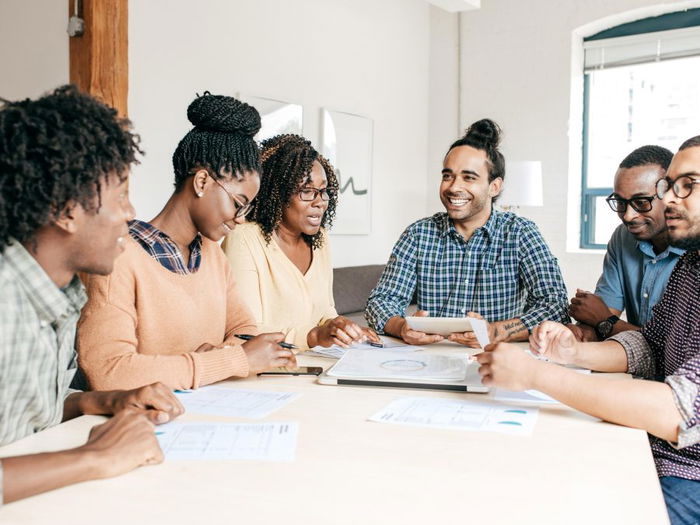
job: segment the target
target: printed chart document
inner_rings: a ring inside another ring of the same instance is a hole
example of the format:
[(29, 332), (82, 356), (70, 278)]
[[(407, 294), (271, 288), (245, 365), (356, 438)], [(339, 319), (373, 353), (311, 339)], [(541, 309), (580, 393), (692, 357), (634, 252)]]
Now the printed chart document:
[(188, 412), (211, 415), (259, 419), (267, 416), (300, 396), (298, 393), (234, 389), (222, 387), (208, 386), (196, 390), (178, 391), (176, 395)]
[(467, 358), (428, 354), (420, 352), (410, 353), (393, 350), (353, 350), (348, 351), (326, 374), (331, 377), (354, 378), (382, 378), (451, 381), (460, 381), (466, 377), (467, 367)]
[(453, 399), (438, 398), (404, 397), (394, 401), (368, 420), (382, 423), (473, 431), (482, 431), (527, 436), (532, 434), (538, 416), (538, 409)]
[(158, 440), (167, 460), (246, 460), (269, 461), (293, 461), (296, 449), (298, 429), (298, 423), (291, 422), (287, 423), (170, 423), (159, 426), (156, 432)]
[(367, 343), (355, 343), (349, 346), (347, 349), (336, 345), (328, 347), (315, 346), (306, 353), (310, 355), (316, 355), (338, 359), (342, 357), (349, 349), (370, 350), (380, 350), (389, 348), (402, 351), (413, 351), (422, 350), (422, 347), (407, 345), (391, 340), (383, 340), (383, 347), (378, 348)]

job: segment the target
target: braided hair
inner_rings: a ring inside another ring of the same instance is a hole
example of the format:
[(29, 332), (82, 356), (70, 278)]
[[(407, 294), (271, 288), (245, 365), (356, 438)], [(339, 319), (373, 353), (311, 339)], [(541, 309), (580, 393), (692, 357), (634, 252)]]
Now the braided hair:
[(188, 119), (194, 126), (179, 143), (173, 155), (173, 164), (175, 175), (175, 191), (179, 192), (183, 187), (186, 179), (193, 174), (192, 170), (199, 168), (207, 168), (219, 179), (224, 179), (227, 173), (239, 178), (243, 172), (250, 171), (260, 172), (259, 148), (253, 138), (261, 126), (260, 115), (255, 108), (232, 97), (219, 95), (212, 95), (206, 90), (203, 95), (199, 96), (188, 106), (187, 113)]
[(130, 164), (137, 162), (136, 153), (143, 153), (139, 147), (139, 137), (130, 131), (130, 121), (117, 118), (117, 111), (88, 95), (79, 92), (75, 86), (65, 85), (34, 101), (29, 99), (17, 101), (0, 100), (0, 254), (15, 239), (22, 243), (32, 240), (38, 230), (56, 220), (67, 207), (77, 203), (87, 210), (98, 210), (101, 205), (101, 189), (107, 177), (115, 174), (122, 183), (128, 175)]
[[(334, 170), (329, 161), (315, 150), (310, 141), (301, 136), (290, 134), (283, 134), (268, 139), (262, 142), (262, 153), (261, 158), (262, 172), (260, 189), (252, 213), (255, 222), (259, 225), (268, 244), (274, 231), (281, 222), (284, 208), (288, 207), (299, 188), (309, 180), (313, 162), (318, 161), (326, 173), (329, 198), (328, 205), (321, 222), (322, 228), (329, 228), (335, 216), (338, 196), (338, 182)], [(301, 234), (306, 243), (314, 249), (321, 247), (323, 242), (321, 230), (314, 235)]]
[(485, 152), (489, 161), (489, 183), (498, 178), (505, 178), (505, 161), (503, 156), (498, 147), (500, 142), (501, 130), (497, 123), (489, 119), (482, 119), (471, 124), (465, 132), (465, 135), (453, 143), (450, 147), (448, 151), (459, 146), (469, 146)]

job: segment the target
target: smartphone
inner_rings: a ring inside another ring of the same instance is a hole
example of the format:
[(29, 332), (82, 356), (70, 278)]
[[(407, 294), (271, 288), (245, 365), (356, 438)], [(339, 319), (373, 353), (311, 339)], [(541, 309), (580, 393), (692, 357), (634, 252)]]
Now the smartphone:
[(320, 375), (323, 371), (322, 367), (307, 367), (303, 366), (294, 368), (290, 367), (281, 367), (262, 372), (257, 374), (258, 376), (267, 375), (290, 375), (294, 376), (305, 375), (311, 375), (316, 376)]

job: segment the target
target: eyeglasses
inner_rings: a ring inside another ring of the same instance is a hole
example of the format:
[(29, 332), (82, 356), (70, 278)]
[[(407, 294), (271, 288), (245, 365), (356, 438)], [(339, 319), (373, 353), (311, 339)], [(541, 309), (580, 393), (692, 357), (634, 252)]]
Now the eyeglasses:
[(235, 213), (234, 218), (243, 218), (247, 216), (250, 212), (252, 208), (252, 202), (242, 203), (237, 197), (226, 189), (217, 178), (208, 173), (208, 175), (215, 183), (219, 185), (230, 198), (232, 201), (235, 209)]
[(321, 189), (305, 187), (303, 187), (297, 192), (299, 196), (302, 201), (314, 201), (320, 194), (322, 201), (329, 201), (335, 194), (335, 190), (326, 188)]
[(667, 178), (660, 179), (656, 184), (656, 194), (659, 199), (663, 199), (667, 191), (671, 188), (676, 197), (682, 199), (687, 198), (692, 192), (694, 184), (700, 184), (700, 180), (695, 180), (691, 177), (687, 175), (684, 175), (677, 178), (672, 182)]
[(643, 213), (650, 211), (652, 208), (653, 202), (656, 196), (640, 196), (629, 199), (623, 199), (614, 193), (606, 198), (606, 201), (614, 212), (619, 213), (625, 213), (629, 204), (636, 212)]

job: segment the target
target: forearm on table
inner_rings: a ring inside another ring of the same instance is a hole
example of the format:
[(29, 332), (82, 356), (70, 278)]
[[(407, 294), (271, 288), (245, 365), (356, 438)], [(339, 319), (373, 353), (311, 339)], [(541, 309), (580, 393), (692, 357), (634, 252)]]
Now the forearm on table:
[(626, 353), (622, 345), (616, 341), (612, 340), (598, 342), (590, 342), (584, 343), (576, 342), (577, 350), (571, 364), (588, 369), (601, 372), (627, 372), (628, 368), (627, 357)]
[(76, 392), (69, 395), (64, 402), (64, 410), (63, 421), (69, 420), (84, 414), (89, 415), (109, 415), (114, 414), (116, 396), (123, 390), (114, 390), (112, 391), (100, 391)]
[(1, 460), (3, 472), (3, 502), (7, 503), (72, 484), (92, 479), (99, 478), (99, 472), (97, 463), (87, 451), (78, 448), (63, 451), (5, 458)]
[(672, 391), (667, 384), (655, 381), (624, 379), (615, 379), (579, 373), (551, 363), (538, 363), (538, 370), (534, 377), (533, 387), (567, 405), (603, 420), (630, 427), (642, 429), (662, 439), (676, 443), (682, 417), (675, 404)]

